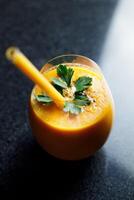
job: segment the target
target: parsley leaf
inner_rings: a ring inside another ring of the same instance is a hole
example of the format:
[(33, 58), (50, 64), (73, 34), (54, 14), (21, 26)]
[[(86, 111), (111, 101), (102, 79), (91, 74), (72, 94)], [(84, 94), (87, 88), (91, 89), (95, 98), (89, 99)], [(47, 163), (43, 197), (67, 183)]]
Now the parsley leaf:
[(64, 65), (60, 64), (57, 68), (57, 74), (60, 76), (62, 80), (66, 82), (68, 87), (70, 86), (72, 77), (74, 73), (74, 70), (71, 68), (67, 68), (66, 65)]
[(57, 78), (53, 78), (52, 81), (53, 84), (58, 86), (62, 88), (67, 88), (67, 86), (66, 82), (65, 82), (61, 79)]
[(52, 102), (52, 99), (48, 96), (41, 94), (42, 95), (37, 95), (36, 98), (37, 101), (44, 104), (48, 104)]
[(64, 108), (64, 112), (70, 112), (71, 114), (75, 114), (75, 115), (79, 114), (82, 110), (80, 107), (71, 102), (66, 102)]
[(74, 101), (75, 105), (82, 106), (90, 105), (91, 102), (86, 95), (76, 95)]
[(86, 76), (82, 76), (80, 77), (79, 77), (75, 83), (76, 91), (76, 92), (80, 92), (92, 85), (92, 78)]

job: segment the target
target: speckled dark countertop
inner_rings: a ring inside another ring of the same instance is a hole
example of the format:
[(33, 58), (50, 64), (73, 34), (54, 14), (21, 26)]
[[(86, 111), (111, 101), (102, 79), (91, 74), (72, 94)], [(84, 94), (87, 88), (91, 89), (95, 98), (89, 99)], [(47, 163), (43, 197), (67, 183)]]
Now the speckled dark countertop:
[[(133, 1), (101, 0), (37, 0), (31, 0), (27, 1), (21, 0), (15, 1), (1, 0), (0, 3), (0, 198), (5, 200), (7, 196), (17, 199), (30, 197), (30, 199), (37, 196), (37, 199), (54, 200), (134, 200), (134, 156), (133, 121), (134, 107), (132, 101), (134, 95), (131, 91), (131, 87), (134, 79), (134, 71), (133, 67), (134, 60), (132, 54), (133, 50), (131, 33), (133, 11), (132, 10)], [(100, 63), (114, 95), (116, 107), (116, 118), (114, 126), (109, 139), (105, 146), (95, 155), (88, 159), (80, 162), (64, 162), (53, 158), (43, 151), (38, 145), (32, 136), (28, 123), (27, 108), (28, 99), (33, 84), (11, 65), (4, 57), (5, 49), (10, 45), (15, 45), (20, 47), (23, 51), (33, 62), (39, 69), (49, 58), (66, 53), (72, 53), (81, 54), (89, 57)], [(129, 98), (126, 98), (129, 90)]]

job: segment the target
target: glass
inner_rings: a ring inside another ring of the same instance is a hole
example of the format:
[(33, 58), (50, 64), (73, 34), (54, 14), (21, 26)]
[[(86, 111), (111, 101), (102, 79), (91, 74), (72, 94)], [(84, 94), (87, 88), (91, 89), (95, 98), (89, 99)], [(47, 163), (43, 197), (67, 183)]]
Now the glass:
[[(56, 123), (53, 121), (49, 125), (44, 121), (43, 121), (45, 117), (42, 113), (42, 118), (36, 114), (36, 105), (33, 106), (32, 101), (32, 96), (31, 94), (29, 114), (31, 127), (34, 135), (39, 143), (47, 152), (56, 157), (61, 159), (68, 160), (78, 160), (86, 158), (94, 154), (106, 141), (109, 135), (112, 126), (114, 113), (113, 99), (111, 93), (102, 73), (98, 65), (92, 60), (86, 57), (79, 55), (75, 55), (69, 54), (71, 55), (64, 55), (56, 57), (50, 60), (45, 64), (41, 70), (41, 73), (45, 73), (55, 69), (57, 65), (62, 64), (67, 64), (70, 66), (81, 67), (89, 70), (91, 74), (98, 74), (101, 78), (106, 89), (108, 97), (106, 100), (108, 101), (108, 107), (104, 112), (102, 107), (102, 113), (100, 114), (93, 113), (93, 121), (91, 117), (92, 125), (88, 117), (89, 116), (88, 112), (85, 114), (87, 119), (86, 119), (90, 124), (82, 126), (81, 125), (82, 122), (78, 124), (79, 127), (74, 127), (72, 123), (71, 128), (62, 127), (58, 125), (55, 127), (53, 123)], [(63, 119), (61, 115), (61, 122), (58, 117), (60, 125), (64, 118), (65, 113), (60, 110), (55, 112), (62, 112)], [(52, 106), (49, 114), (50, 118), (54, 114)], [(38, 110), (43, 109), (47, 109), (46, 107), (44, 108), (38, 108)], [(99, 82), (101, 87), (103, 83)], [(54, 121), (57, 118), (53, 118)], [(76, 122), (74, 119), (74, 123)]]

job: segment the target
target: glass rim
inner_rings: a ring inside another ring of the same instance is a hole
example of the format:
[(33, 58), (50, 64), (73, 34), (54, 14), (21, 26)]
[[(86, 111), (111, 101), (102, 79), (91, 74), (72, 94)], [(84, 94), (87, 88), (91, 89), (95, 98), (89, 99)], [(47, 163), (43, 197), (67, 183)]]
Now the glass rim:
[(90, 58), (87, 57), (83, 55), (77, 54), (64, 54), (57, 56), (50, 59), (45, 63), (50, 63), (54, 60), (64, 57), (77, 57), (75, 56), (80, 57), (89, 61), (98, 66), (98, 65), (95, 61)]

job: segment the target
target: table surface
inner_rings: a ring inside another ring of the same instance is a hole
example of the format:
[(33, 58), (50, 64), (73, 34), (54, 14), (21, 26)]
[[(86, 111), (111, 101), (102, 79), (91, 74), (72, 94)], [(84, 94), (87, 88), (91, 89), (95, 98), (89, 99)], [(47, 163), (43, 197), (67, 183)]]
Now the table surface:
[[(133, 0), (124, 0), (120, 1), (114, 0), (70, 0), (72, 1), (33, 0), (25, 1), (21, 0), (15, 1), (1, 0), (0, 5), (0, 97), (0, 194), (8, 195), (17, 199), (23, 196), (31, 198), (37, 196), (41, 196), (45, 199), (70, 200), (134, 200), (134, 157), (133, 120), (134, 108), (133, 104), (134, 94), (132, 86), (134, 78), (134, 40), (133, 11), (134, 5)], [(116, 112), (115, 122), (108, 141), (100, 151), (90, 158), (79, 162), (67, 162), (58, 160), (50, 156), (42, 150), (33, 138), (28, 122), (27, 105), (30, 92), (33, 84), (10, 64), (6, 60), (4, 56), (5, 49), (11, 45), (19, 46), (24, 52), (33, 62), (40, 69), (43, 64), (50, 58), (65, 53), (72, 53), (81, 54), (90, 57), (100, 64), (106, 78), (110, 86), (115, 100)]]

